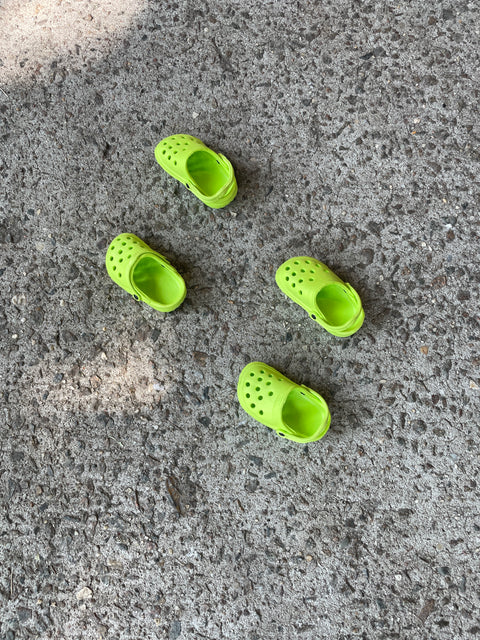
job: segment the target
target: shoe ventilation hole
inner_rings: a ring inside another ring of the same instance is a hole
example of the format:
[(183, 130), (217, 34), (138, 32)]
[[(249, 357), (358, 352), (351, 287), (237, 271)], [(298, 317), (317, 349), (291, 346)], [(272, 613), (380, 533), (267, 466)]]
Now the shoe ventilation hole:
[(170, 154), (167, 158), (169, 161), (171, 158)]
[(263, 400), (263, 396), (261, 395), (258, 396), (258, 401), (262, 401)]
[(250, 405), (252, 409), (254, 409), (256, 405), (253, 403)]
[(116, 268), (118, 267), (114, 266), (113, 267), (113, 271), (116, 271)]
[(168, 149), (172, 149), (172, 146), (170, 145), (169, 144)]
[(133, 241), (133, 243), (134, 245), (138, 244), (137, 241)]
[(277, 380), (281, 382), (282, 380), (282, 378), (278, 378)]
[(256, 392), (260, 391), (261, 388), (258, 386), (255, 388), (255, 391), (258, 391)]
[(296, 284), (295, 286), (295, 283), (293, 283), (291, 284), (292, 288), (295, 288)]
[(294, 278), (296, 276), (296, 272), (292, 272), (291, 276), (292, 275)]
[(255, 375), (252, 371), (250, 374), (250, 377), (254, 377)]
[(261, 415), (263, 415), (263, 410), (260, 410), (259, 413)]
[(290, 266), (288, 266), (284, 269), (287, 271), (291, 270), (290, 269)]
[(312, 282), (314, 281), (314, 278), (309, 278), (309, 281)]
[(181, 143), (177, 142), (176, 144), (177, 146), (181, 146)]
[(166, 150), (165, 149), (162, 151), (162, 155), (165, 155), (166, 154)]
[(119, 261), (119, 263), (122, 263), (123, 262), (123, 258), (120, 258)]
[(290, 280), (289, 276), (286, 276), (285, 280), (288, 282)]
[(294, 261), (294, 264), (297, 265), (299, 264), (299, 261)]
[(246, 382), (246, 386), (249, 387), (250, 387), (250, 383), (248, 382)]
[(131, 255), (129, 255), (128, 254), (127, 259), (130, 259), (131, 257)]
[(250, 394), (248, 393), (246, 393), (246, 398), (250, 398)]
[(326, 273), (330, 272), (329, 271), (329, 269), (325, 268), (324, 271)]
[(262, 382), (262, 378), (260, 377), (259, 376), (257, 380), (259, 381), (257, 382)]
[(305, 273), (305, 269), (302, 268), (301, 271), (301, 273)]
[(311, 274), (314, 274), (315, 272), (312, 268), (310, 271)]
[(110, 256), (110, 261), (113, 261), (114, 259), (113, 255), (111, 258)]
[(167, 143), (165, 140), (163, 143), (164, 146), (168, 144)]
[(262, 375), (266, 372), (264, 370), (260, 370), (260, 374), (262, 374)]
[(298, 293), (300, 294), (298, 295), (302, 295), (302, 291), (300, 289)]
[(175, 167), (177, 165), (177, 161), (175, 159), (174, 163)]
[(122, 275), (120, 272), (118, 275), (121, 279)]
[(188, 190), (190, 188), (189, 185), (189, 184), (187, 184), (185, 185)]
[(315, 266), (318, 268), (322, 267), (321, 266), (319, 263), (315, 263)]
[(130, 251), (133, 250), (133, 246), (130, 246), (128, 250)]
[(126, 242), (122, 242), (122, 246), (126, 246), (127, 243)]
[(268, 380), (266, 383), (266, 386), (270, 386), (271, 384), (270, 380), (269, 382)]
[(280, 432), (278, 432), (278, 435), (281, 437), (285, 437), (285, 434), (284, 434)]
[(316, 317), (313, 313), (311, 316), (312, 319), (316, 320)]
[(118, 251), (119, 254), (122, 254), (123, 252), (122, 248), (121, 250), (120, 248)]
[(305, 264), (310, 264), (310, 261), (309, 260), (305, 260)]
[(273, 392), (271, 390), (268, 394), (269, 397), (273, 396)]
[(268, 373), (268, 377), (271, 378), (273, 377), (273, 374), (270, 373), (269, 375)]
[(298, 281), (299, 285), (301, 283), (303, 283), (303, 279), (299, 279)]

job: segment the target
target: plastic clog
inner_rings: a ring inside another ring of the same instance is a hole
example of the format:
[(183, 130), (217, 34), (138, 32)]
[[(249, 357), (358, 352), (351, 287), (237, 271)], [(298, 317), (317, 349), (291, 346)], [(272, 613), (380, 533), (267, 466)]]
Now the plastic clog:
[(344, 282), (337, 276), (324, 264), (310, 257), (294, 257), (283, 263), (276, 272), (275, 280), (280, 289), (290, 298), (304, 309), (318, 323), (331, 334), (340, 337), (350, 336), (362, 326), (365, 315), (359, 295), (350, 284)]
[(166, 258), (154, 251), (144, 242), (134, 234), (122, 233), (113, 240), (108, 248), (106, 256), (106, 265), (107, 271), (112, 280), (130, 294), (137, 300), (144, 302), (158, 311), (167, 312), (174, 310), (182, 303), (186, 295), (186, 288), (184, 280)]
[(237, 185), (233, 168), (229, 160), (224, 156), (213, 151), (200, 140), (187, 134), (177, 134), (168, 137), (159, 142), (155, 149), (155, 157), (160, 166), (170, 175), (182, 183), (206, 205), (215, 209), (222, 208), (229, 204), (235, 197), (237, 193)]
[(269, 365), (259, 362), (252, 362), (245, 367), (240, 374), (238, 383), (237, 392), (239, 401), (244, 410), (257, 421), (276, 431), (278, 435), (296, 442), (310, 442), (318, 440), (324, 436), (330, 425), (331, 417), (327, 404), (321, 395), (306, 386), (297, 384), (287, 378)]

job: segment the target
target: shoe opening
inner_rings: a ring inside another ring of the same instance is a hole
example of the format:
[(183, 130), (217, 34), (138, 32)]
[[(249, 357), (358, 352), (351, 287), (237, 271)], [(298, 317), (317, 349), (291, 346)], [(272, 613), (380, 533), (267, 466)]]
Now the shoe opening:
[(339, 283), (334, 283), (323, 287), (317, 295), (316, 300), (316, 304), (330, 326), (342, 326), (352, 320), (356, 314), (357, 310), (356, 306), (350, 295), (343, 285)]
[(153, 256), (144, 256), (138, 261), (134, 268), (132, 279), (134, 286), (153, 302), (162, 305), (169, 305), (177, 302), (181, 294), (182, 290), (181, 284), (175, 276), (163, 264), (160, 260)]
[(213, 196), (217, 193), (226, 185), (229, 174), (226, 168), (220, 163), (216, 159), (210, 152), (202, 150), (197, 150), (187, 159), (187, 170), (193, 180), (198, 188), (205, 196), (209, 197)]
[(297, 388), (292, 390), (289, 394), (282, 410), (282, 418), (285, 424), (298, 436), (307, 438), (312, 436), (318, 432), (325, 423), (328, 413), (326, 406), (321, 400), (310, 395)]

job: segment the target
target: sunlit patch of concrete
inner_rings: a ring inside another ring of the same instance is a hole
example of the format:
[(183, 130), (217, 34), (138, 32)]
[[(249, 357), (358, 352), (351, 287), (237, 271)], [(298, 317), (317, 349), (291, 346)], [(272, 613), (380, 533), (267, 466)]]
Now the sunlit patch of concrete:
[[(139, 409), (148, 409), (161, 403), (163, 398), (171, 392), (175, 382), (176, 373), (167, 362), (160, 359), (145, 345), (138, 344), (134, 353), (130, 352), (107, 355), (102, 351), (93, 359), (71, 366), (50, 363), (45, 368), (45, 361), (27, 369), (20, 383), (35, 389), (41, 414), (48, 418), (61, 413), (65, 404), (81, 413), (104, 411), (108, 413), (133, 413)], [(52, 367), (57, 371), (55, 375), (44, 375), (44, 370), (51, 371)]]
[(25, 80), (38, 73), (53, 61), (63, 60), (67, 66), (76, 68), (84, 64), (86, 59), (91, 60), (103, 55), (118, 41), (124, 31), (129, 28), (135, 15), (144, 8), (145, 0), (100, 0), (96, 1), (78, 0), (3, 0), (0, 4), (0, 85), (5, 90), (8, 83)]

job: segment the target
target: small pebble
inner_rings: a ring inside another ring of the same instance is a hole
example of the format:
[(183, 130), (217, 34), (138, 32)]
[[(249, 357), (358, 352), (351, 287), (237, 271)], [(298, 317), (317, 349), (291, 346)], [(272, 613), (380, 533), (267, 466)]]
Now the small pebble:
[(77, 600), (82, 601), (92, 598), (93, 594), (92, 590), (88, 587), (84, 587), (78, 591), (76, 595)]

